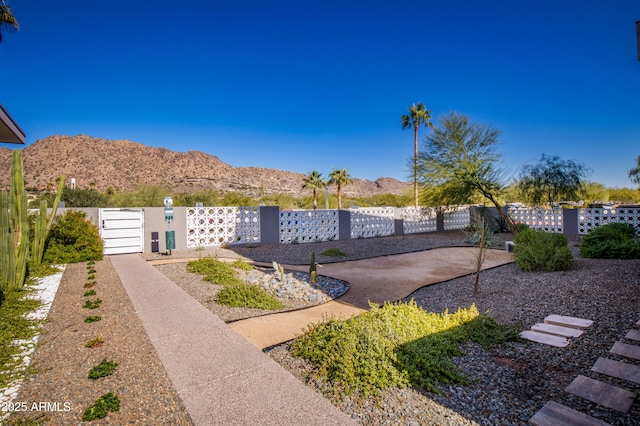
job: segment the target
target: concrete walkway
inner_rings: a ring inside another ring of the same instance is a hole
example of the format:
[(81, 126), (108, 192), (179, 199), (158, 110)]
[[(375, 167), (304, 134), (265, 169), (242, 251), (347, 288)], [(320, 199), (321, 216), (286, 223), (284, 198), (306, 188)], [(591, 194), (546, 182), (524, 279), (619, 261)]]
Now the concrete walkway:
[[(301, 334), (308, 324), (318, 322), (329, 316), (348, 318), (361, 313), (369, 308), (369, 301), (380, 304), (389, 301), (397, 301), (407, 296), (416, 290), (427, 285), (452, 279), (475, 272), (477, 248), (461, 247), (449, 247), (418, 252), (337, 263), (318, 265), (318, 274), (346, 280), (350, 283), (350, 289), (345, 295), (331, 302), (305, 309), (274, 314), (237, 321), (228, 325), (260, 349), (267, 348), (290, 340)], [(488, 250), (482, 269), (490, 268), (512, 262), (514, 255), (503, 250)], [(285, 268), (308, 271), (308, 266), (288, 266)]]
[(170, 378), (196, 425), (347, 425), (356, 423), (319, 394), (310, 389), (227, 325), (138, 255), (130, 254), (109, 257), (137, 312)]

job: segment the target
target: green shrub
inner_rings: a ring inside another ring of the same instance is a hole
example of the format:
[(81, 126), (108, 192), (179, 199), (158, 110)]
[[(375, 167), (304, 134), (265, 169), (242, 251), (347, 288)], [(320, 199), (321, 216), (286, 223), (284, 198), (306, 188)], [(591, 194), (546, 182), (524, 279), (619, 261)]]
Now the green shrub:
[(561, 234), (551, 233), (526, 229), (518, 233), (514, 240), (515, 244), (513, 252), (517, 266), (524, 271), (552, 271), (565, 270), (571, 267), (573, 263), (573, 257), (569, 248), (567, 238)]
[(329, 257), (346, 257), (349, 255), (338, 248), (333, 247), (335, 248), (330, 248), (321, 253), (323, 255)]
[(270, 310), (279, 310), (285, 307), (280, 301), (258, 286), (244, 283), (238, 285), (227, 285), (217, 294), (216, 299), (219, 304), (234, 307), (243, 307)]
[(84, 306), (83, 304), (83, 308), (90, 309), (95, 309), (99, 308), (102, 301), (101, 299), (97, 299), (93, 301), (89, 300), (86, 300)]
[(192, 261), (187, 264), (187, 270), (190, 272), (197, 273), (205, 276), (204, 280), (208, 281), (212, 283), (225, 286), (228, 285), (239, 285), (245, 283), (236, 276), (236, 272), (227, 264), (214, 258), (208, 258), (202, 258), (195, 261)]
[(581, 256), (587, 258), (618, 259), (631, 259), (640, 258), (640, 240), (636, 235), (636, 231), (633, 225), (625, 223), (610, 223), (594, 229), (582, 239), (580, 251)]
[(107, 416), (108, 412), (114, 412), (119, 411), (120, 407), (120, 399), (111, 392), (103, 395), (91, 406), (83, 413), (83, 422), (91, 421), (97, 419), (101, 419)]
[(246, 271), (249, 271), (254, 269), (254, 267), (250, 264), (245, 261), (239, 259), (234, 262), (230, 265), (234, 268)]
[(452, 356), (461, 355), (459, 344), (471, 340), (484, 346), (516, 339), (516, 330), (498, 325), (492, 318), (480, 314), (475, 306), (459, 310), (453, 314), (446, 312), (439, 314), (426, 312), (412, 301), (408, 303), (395, 303), (382, 306), (372, 305), (368, 312), (346, 320), (334, 319), (309, 326), (303, 335), (296, 338), (290, 348), (292, 355), (306, 359), (315, 365), (317, 375), (330, 381), (338, 396), (358, 391), (361, 397), (378, 394), (389, 387), (406, 387), (411, 385), (437, 392), (436, 383), (465, 383), (466, 379), (451, 360)]
[(529, 230), (530, 228), (527, 224), (523, 223), (516, 223), (515, 226), (516, 232), (519, 233), (526, 230)]
[(86, 316), (84, 320), (85, 323), (90, 323), (97, 322), (101, 320), (101, 317), (99, 316)]
[(96, 226), (87, 220), (85, 212), (70, 210), (63, 215), (57, 217), (47, 241), (44, 256), (44, 263), (57, 264), (74, 263), (92, 260), (98, 260), (102, 259), (103, 253), (103, 243)]
[(103, 359), (100, 364), (93, 367), (88, 373), (88, 378), (94, 380), (99, 378), (106, 377), (112, 375), (118, 365), (115, 361), (108, 361), (105, 359)]

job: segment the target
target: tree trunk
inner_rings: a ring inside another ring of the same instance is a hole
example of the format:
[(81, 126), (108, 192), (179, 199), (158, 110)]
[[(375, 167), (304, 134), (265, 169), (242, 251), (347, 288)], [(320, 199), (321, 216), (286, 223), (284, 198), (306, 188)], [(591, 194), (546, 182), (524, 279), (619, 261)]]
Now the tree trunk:
[(414, 207), (418, 208), (418, 190), (417, 173), (418, 167), (417, 163), (418, 151), (418, 132), (419, 124), (417, 121), (414, 126), (414, 157), (413, 176), (414, 180), (413, 184), (414, 188)]

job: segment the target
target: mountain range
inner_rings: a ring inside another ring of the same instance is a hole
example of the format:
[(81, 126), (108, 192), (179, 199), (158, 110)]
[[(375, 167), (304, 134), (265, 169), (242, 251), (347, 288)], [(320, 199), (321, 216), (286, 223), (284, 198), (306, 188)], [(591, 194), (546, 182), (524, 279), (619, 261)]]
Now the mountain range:
[[(65, 174), (67, 186), (74, 178), (77, 188), (95, 189), (103, 192), (110, 188), (116, 191), (130, 191), (141, 185), (158, 185), (176, 192), (191, 193), (209, 189), (230, 192), (239, 192), (246, 196), (256, 197), (272, 193), (287, 193), (295, 196), (308, 194), (311, 190), (303, 190), (302, 186), (305, 175), (301, 173), (256, 167), (235, 167), (224, 162), (215, 156), (198, 151), (178, 152), (126, 140), (107, 140), (85, 135), (69, 136), (56, 135), (44, 138), (23, 149), (25, 185), (29, 190), (43, 190), (55, 183), (57, 177)], [(411, 184), (391, 178), (380, 178), (374, 181), (353, 178), (353, 185), (343, 186), (343, 194), (349, 196), (368, 196), (387, 193), (400, 194), (411, 188)], [(8, 188), (10, 180), (11, 148), (0, 148), (0, 188)]]

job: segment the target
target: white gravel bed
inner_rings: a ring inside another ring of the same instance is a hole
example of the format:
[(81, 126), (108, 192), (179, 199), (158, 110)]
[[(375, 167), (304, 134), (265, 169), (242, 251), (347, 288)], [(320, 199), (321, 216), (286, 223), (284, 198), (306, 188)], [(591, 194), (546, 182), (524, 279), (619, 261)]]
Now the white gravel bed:
[[(45, 277), (38, 278), (30, 287), (34, 291), (26, 296), (32, 299), (40, 300), (41, 304), (36, 310), (27, 314), (28, 320), (45, 320), (47, 317), (56, 294), (65, 269), (67, 265), (58, 265), (59, 272)], [(22, 365), (17, 368), (25, 369), (30, 365), (31, 359), (41, 334), (37, 333), (32, 339), (26, 340), (14, 340), (14, 344), (20, 347), (20, 355), (22, 358)], [(23, 380), (16, 380), (7, 387), (0, 390), (0, 407), (4, 407), (16, 398), (21, 384)], [(10, 413), (9, 412), (4, 413), (0, 413), (0, 421)]]

